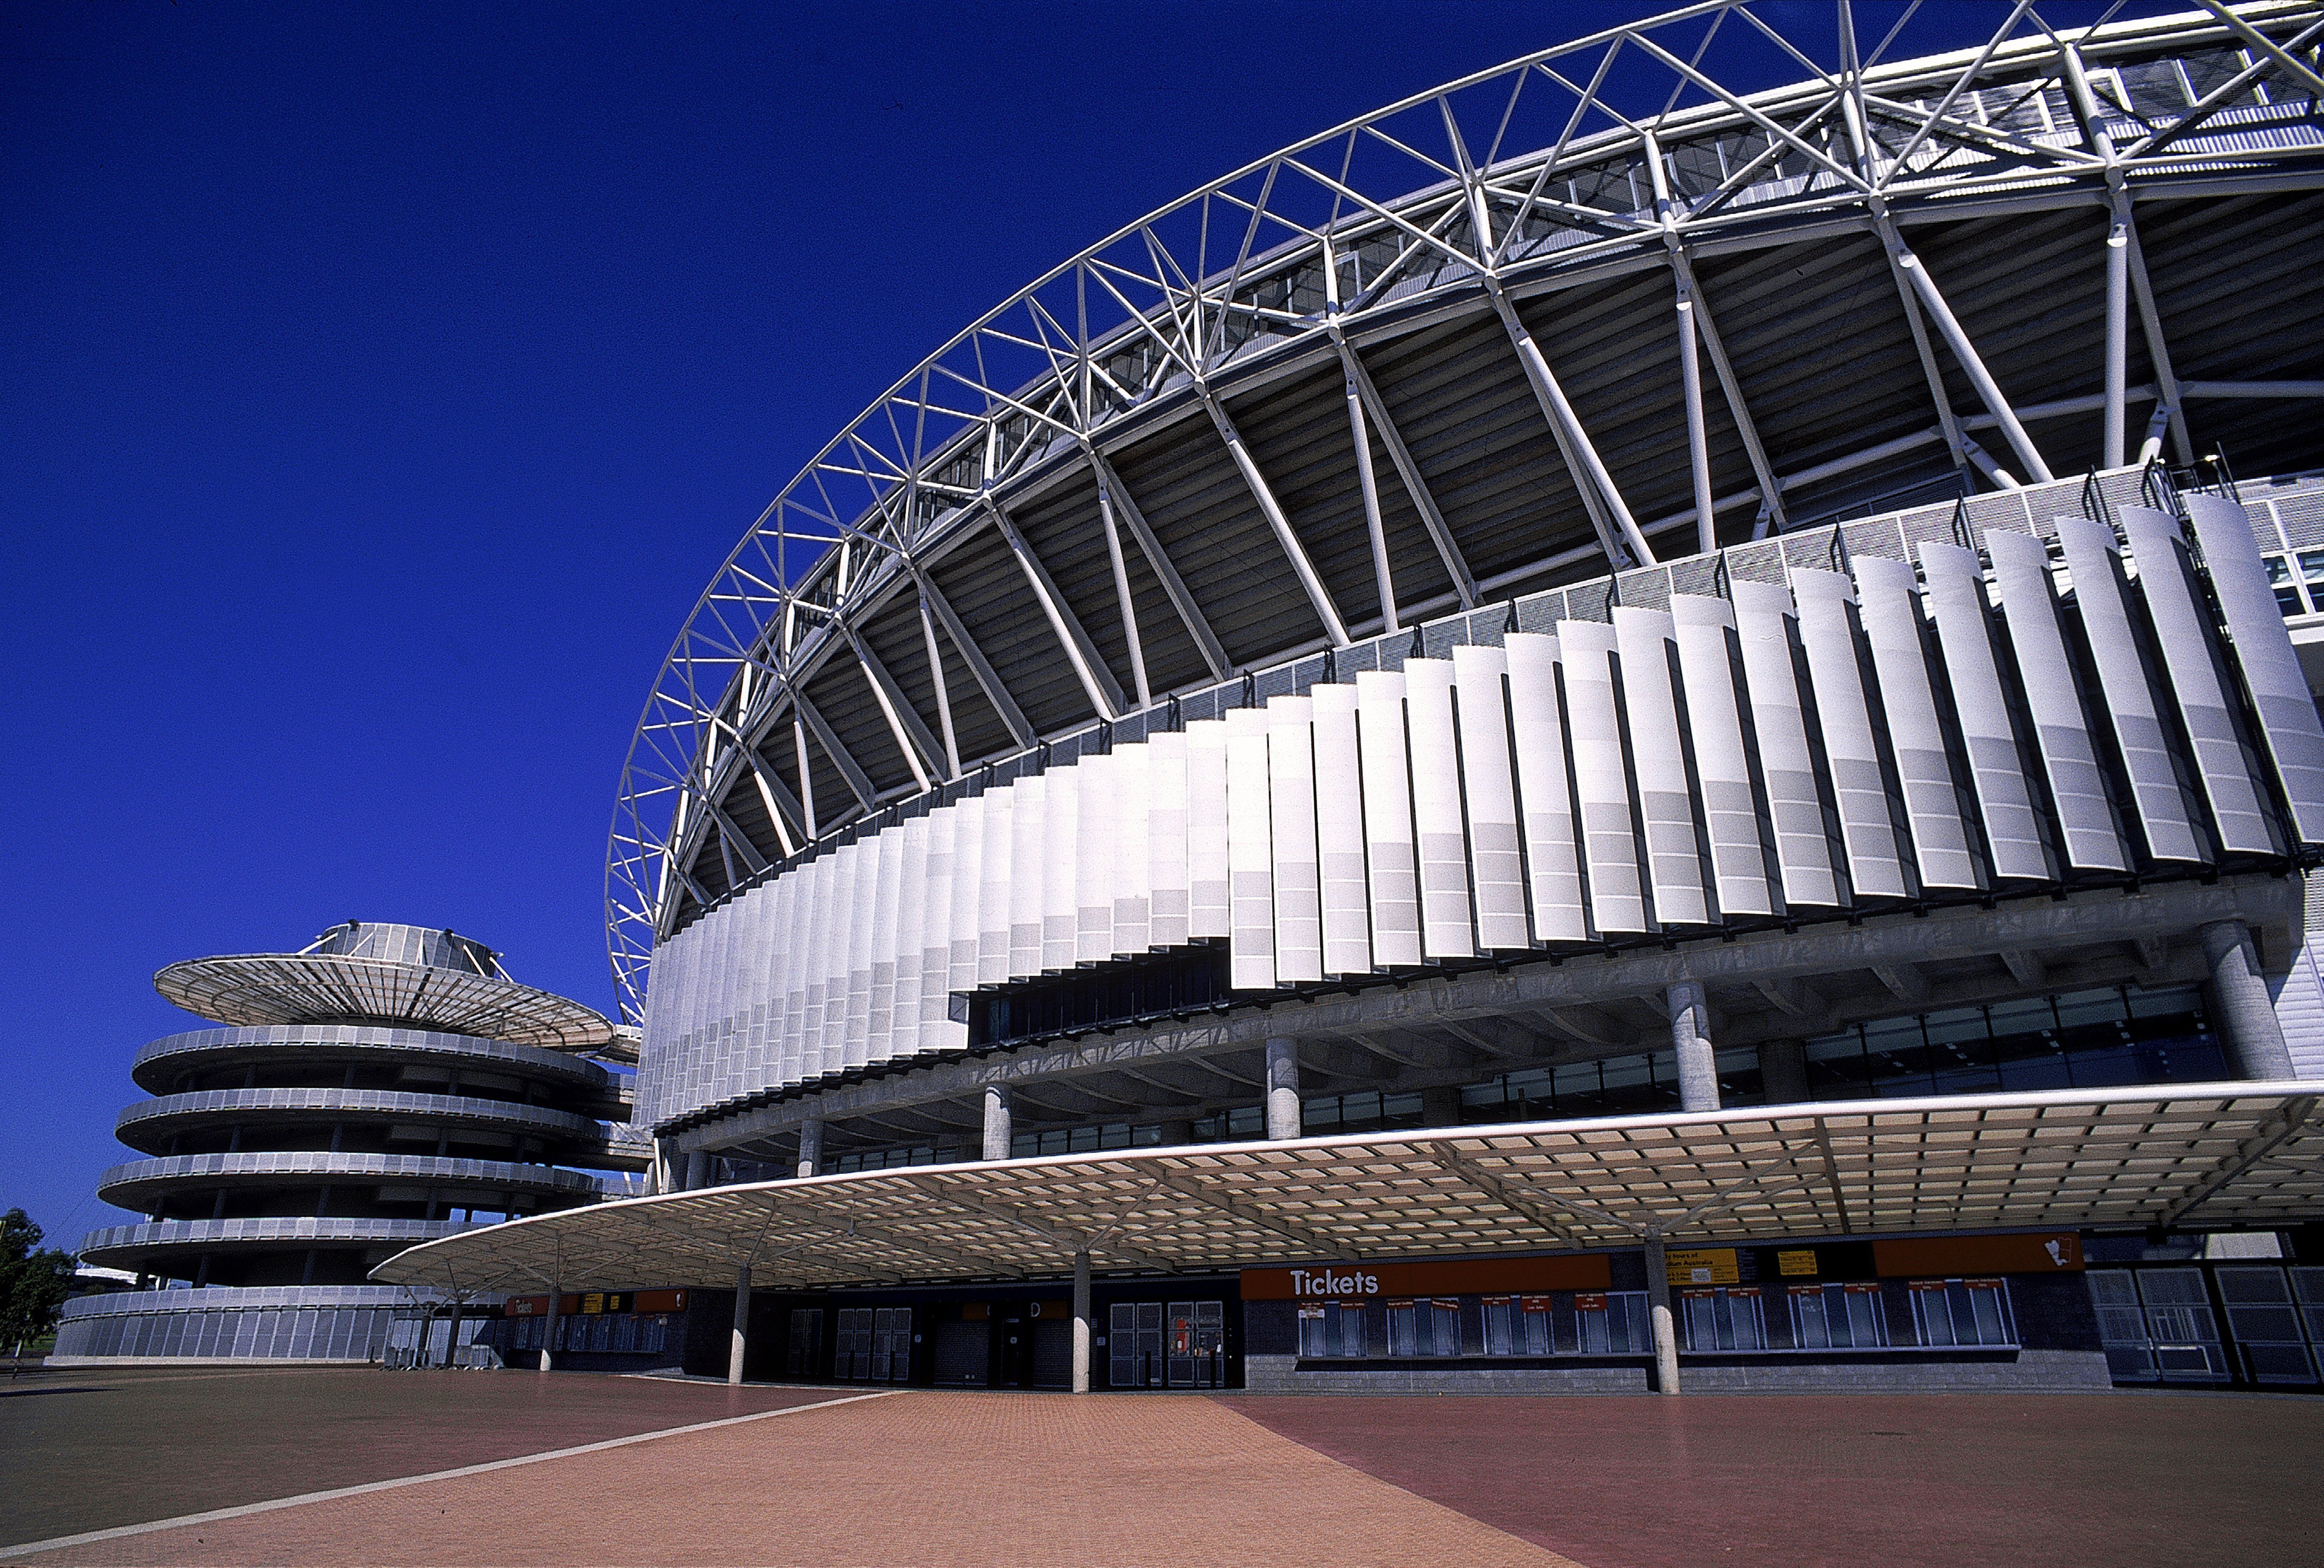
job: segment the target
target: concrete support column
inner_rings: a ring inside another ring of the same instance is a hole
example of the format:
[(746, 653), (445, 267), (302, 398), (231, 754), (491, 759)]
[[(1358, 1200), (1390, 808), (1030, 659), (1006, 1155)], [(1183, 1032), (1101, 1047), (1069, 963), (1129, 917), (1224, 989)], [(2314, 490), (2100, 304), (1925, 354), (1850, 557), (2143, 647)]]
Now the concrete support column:
[(548, 1309), (539, 1361), (539, 1370), (544, 1374), (552, 1370), (552, 1357), (560, 1317), (561, 1297), (561, 1283), (552, 1281), (549, 1293)]
[(712, 1185), (712, 1156), (707, 1150), (696, 1149), (687, 1154), (683, 1190), (696, 1190)]
[(820, 1119), (812, 1119), (802, 1123), (799, 1130), (799, 1143), (796, 1174), (801, 1179), (819, 1175), (823, 1160), (824, 1123)]
[(1073, 1360), (1071, 1392), (1084, 1395), (1090, 1388), (1091, 1359), (1093, 1343), (1091, 1261), (1087, 1250), (1077, 1250), (1074, 1256), (1073, 1311)]
[(1681, 1391), (1677, 1344), (1668, 1278), (1665, 1248), (1663, 1238), (1657, 1235), (1647, 1239), (1645, 1249), (1652, 1333), (1655, 1360), (1657, 1393), (1674, 1396)]
[(987, 1085), (983, 1092), (982, 1158), (986, 1161), (1005, 1160), (1010, 1157), (1012, 1139), (1012, 1112), (1008, 1091), (997, 1085)]
[(1757, 1047), (1765, 1102), (1771, 1105), (1802, 1103), (1812, 1098), (1807, 1081), (1804, 1043), (1798, 1040), (1766, 1041)]
[(1666, 994), (1681, 1091), (1681, 1109), (1686, 1111), (1716, 1111), (1720, 1105), (1714, 1054), (1709, 1029), (1707, 996), (1701, 982), (1683, 980), (1669, 987)]
[(727, 1379), (730, 1385), (740, 1385), (742, 1381), (747, 1343), (752, 1293), (752, 1269), (746, 1263), (737, 1272)]
[(1425, 1127), (1442, 1128), (1459, 1126), (1462, 1121), (1461, 1091), (1457, 1085), (1443, 1085), (1422, 1089), (1421, 1093)]
[(2209, 923), (2198, 930), (2210, 970), (2211, 1012), (2235, 1068), (2246, 1079), (2283, 1080), (2298, 1076), (2260, 970), (2255, 944), (2249, 927), (2238, 920)]
[(1296, 1049), (1298, 1044), (1295, 1038), (1278, 1037), (1265, 1040), (1265, 1101), (1266, 1137), (1270, 1140), (1289, 1140), (1301, 1136), (1302, 1121)]
[(447, 1332), (447, 1346), (443, 1365), (447, 1368), (458, 1365), (459, 1347), (459, 1334), (463, 1314), (461, 1304), (456, 1299), (453, 1303)]

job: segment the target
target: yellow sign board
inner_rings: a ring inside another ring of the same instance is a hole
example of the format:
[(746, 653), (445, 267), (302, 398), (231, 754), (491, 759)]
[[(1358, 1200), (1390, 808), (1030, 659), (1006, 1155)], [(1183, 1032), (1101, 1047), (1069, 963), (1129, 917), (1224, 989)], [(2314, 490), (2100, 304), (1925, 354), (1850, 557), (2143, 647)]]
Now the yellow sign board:
[(1787, 1250), (1777, 1252), (1779, 1274), (1783, 1276), (1798, 1276), (1815, 1277), (1819, 1272), (1815, 1252), (1810, 1250)]
[(1730, 1285), (1740, 1282), (1735, 1249), (1672, 1249), (1665, 1253), (1668, 1283), (1674, 1286)]
[(584, 1295), (581, 1310), (585, 1314), (601, 1314), (604, 1308), (604, 1297), (601, 1292)]

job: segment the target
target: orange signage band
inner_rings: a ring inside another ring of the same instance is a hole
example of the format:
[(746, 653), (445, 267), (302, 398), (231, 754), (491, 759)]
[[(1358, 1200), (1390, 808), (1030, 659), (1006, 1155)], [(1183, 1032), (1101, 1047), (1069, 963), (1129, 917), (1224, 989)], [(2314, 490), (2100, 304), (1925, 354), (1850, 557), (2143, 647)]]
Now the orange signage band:
[(1334, 1264), (1287, 1268), (1252, 1268), (1240, 1272), (1240, 1295), (1244, 1300), (1364, 1299), (1489, 1294), (1537, 1293), (1556, 1290), (1605, 1290), (1610, 1284), (1609, 1262), (1603, 1255), (1567, 1255), (1559, 1257), (1465, 1259), (1430, 1263)]
[(1876, 1271), (1884, 1277), (2078, 1272), (2085, 1267), (2079, 1237), (2070, 1231), (1965, 1237), (1885, 1240), (1873, 1242)]

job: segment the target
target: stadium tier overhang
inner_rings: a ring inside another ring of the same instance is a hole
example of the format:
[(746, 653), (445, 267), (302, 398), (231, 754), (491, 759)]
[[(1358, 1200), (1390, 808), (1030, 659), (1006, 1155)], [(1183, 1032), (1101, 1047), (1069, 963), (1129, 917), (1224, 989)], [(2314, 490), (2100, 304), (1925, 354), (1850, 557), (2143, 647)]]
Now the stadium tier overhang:
[[(654, 948), (712, 907), (872, 815), (1063, 736), (1323, 649), (1553, 586), (1863, 512), (1877, 497), (2006, 489), (2163, 452), (2183, 463), (2222, 438), (2246, 474), (2306, 463), (2323, 383), (2324, 134), (2315, 120), (2314, 5), (2255, 4), (2053, 34), (2021, 5), (1976, 49), (1895, 63), (1845, 6), (1766, 13), (1714, 3), (1609, 31), (1418, 96), (1263, 160), (1138, 222), (1012, 296), (899, 381), (777, 496), (707, 588), (659, 674), (632, 747), (608, 852), (608, 927), (623, 1014), (639, 1022)], [(1726, 84), (1773, 59), (1794, 85), (1746, 93)]]
[(773, 1288), (1049, 1277), (1084, 1251), (1098, 1272), (1188, 1273), (1305, 1261), (1348, 1262), (1635, 1247), (1646, 1241), (1779, 1241), (2012, 1229), (2282, 1228), (2324, 1216), (2324, 1081), (1819, 1103), (1763, 1111), (1549, 1122), (1084, 1155), (850, 1174), (669, 1194), (488, 1227), (413, 1248), (374, 1270), (377, 1281), (473, 1295), (536, 1286), (595, 1289), (654, 1285), (728, 1286), (747, 1265), (759, 1287)]

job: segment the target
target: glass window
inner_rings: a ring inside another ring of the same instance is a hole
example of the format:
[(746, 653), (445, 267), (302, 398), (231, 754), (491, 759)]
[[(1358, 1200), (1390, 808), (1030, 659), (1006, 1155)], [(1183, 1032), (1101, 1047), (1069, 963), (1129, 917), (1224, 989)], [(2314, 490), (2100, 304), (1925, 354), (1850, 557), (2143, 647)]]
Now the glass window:
[(1410, 1357), (1417, 1355), (1417, 1314), (1415, 1303), (1410, 1300), (1391, 1300), (1385, 1303), (1388, 1330), (1388, 1354), (1393, 1357)]
[(1516, 1353), (1516, 1303), (1512, 1296), (1487, 1296), (1481, 1302), (1484, 1353), (1492, 1356), (1508, 1356)]
[(1324, 1308), (1320, 1305), (1302, 1305), (1298, 1307), (1299, 1352), (1303, 1357), (1322, 1357), (1331, 1353), (1327, 1346)]
[(1359, 1300), (1326, 1304), (1326, 1314), (1331, 1331), (1329, 1342), (1334, 1348), (1334, 1352), (1343, 1357), (1361, 1358), (1368, 1353), (1367, 1333), (1364, 1304)]
[(1433, 1351), (1438, 1357), (1453, 1357), (1462, 1354), (1462, 1342), (1460, 1304), (1457, 1299), (1440, 1298), (1431, 1302)]
[(1918, 1343), (1932, 1347), (1968, 1346), (1972, 1347), (2013, 1346), (2015, 1341), (2006, 1282), (1999, 1279), (1955, 1279), (1913, 1280), (1909, 1286)]
[(1687, 1351), (1698, 1352), (1764, 1351), (1767, 1345), (1758, 1287), (1690, 1289), (1681, 1292)]
[[(2306, 610), (2300, 587), (2295, 585), (2291, 567), (2282, 557), (2264, 557), (2270, 580), (2282, 614), (2288, 619), (2305, 613)], [(2301, 557), (2303, 568), (2314, 551)]]

